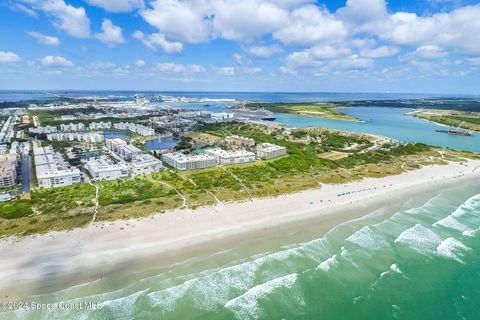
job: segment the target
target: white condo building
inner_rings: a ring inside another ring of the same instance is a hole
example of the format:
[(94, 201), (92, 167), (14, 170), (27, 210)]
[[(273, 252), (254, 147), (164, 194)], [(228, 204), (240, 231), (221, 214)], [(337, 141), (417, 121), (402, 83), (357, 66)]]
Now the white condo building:
[(216, 161), (215, 157), (206, 154), (202, 155), (186, 155), (180, 152), (175, 153), (163, 154), (163, 162), (179, 170), (188, 170), (205, 168), (209, 167), (213, 167), (216, 165)]
[(35, 147), (33, 151), (36, 169), (36, 173), (38, 182), (40, 188), (46, 187), (67, 186), (72, 184), (81, 182), (81, 174), (79, 169), (70, 167), (64, 160), (60, 154), (55, 152), (51, 146), (46, 147)]
[(124, 140), (117, 138), (113, 138), (115, 139), (108, 139), (106, 140), (106, 144), (107, 148), (118, 154), (122, 159), (127, 160), (132, 160), (133, 156), (137, 155), (141, 155), (144, 153), (140, 149), (132, 145), (126, 144), (128, 143)]
[(121, 130), (125, 130), (137, 133), (143, 136), (148, 136), (155, 135), (155, 130), (152, 128), (142, 125), (133, 123), (121, 122), (119, 123), (114, 123), (113, 126), (116, 129)]
[(82, 123), (70, 123), (68, 124), (61, 124), (60, 127), (61, 131), (64, 131), (69, 132), (69, 131), (73, 132), (78, 131), (82, 131), (85, 129), (85, 125)]
[(29, 132), (31, 133), (38, 134), (45, 134), (57, 132), (57, 127), (53, 126), (44, 126), (46, 127), (41, 127), (29, 128)]
[(103, 133), (97, 132), (59, 132), (57, 133), (51, 133), (47, 135), (47, 140), (54, 141), (78, 141), (92, 143), (101, 143), (104, 139)]
[(221, 165), (246, 163), (255, 161), (255, 154), (252, 152), (244, 150), (239, 150), (229, 151), (218, 148), (213, 148), (211, 149), (206, 149), (205, 153), (212, 156), (216, 158), (216, 163)]
[(262, 143), (257, 145), (256, 150), (257, 158), (266, 160), (282, 156), (286, 154), (286, 148), (284, 147), (268, 143)]
[(111, 122), (93, 122), (89, 124), (89, 129), (94, 130), (99, 130), (110, 129), (112, 125)]
[(4, 154), (0, 155), (0, 187), (6, 187), (11, 186), (15, 184), (17, 175), (16, 170), (17, 158), (16, 154), (9, 153), (11, 154)]
[(127, 163), (119, 163), (115, 164), (109, 159), (105, 157), (102, 157), (98, 159), (92, 159), (88, 160), (85, 166), (95, 181), (96, 180), (110, 180), (129, 176), (129, 171)]
[(144, 154), (140, 155), (135, 155), (132, 159), (130, 165), (130, 170), (133, 175), (137, 175), (146, 174), (154, 172), (161, 171), (163, 168), (162, 162), (153, 156), (149, 154)]

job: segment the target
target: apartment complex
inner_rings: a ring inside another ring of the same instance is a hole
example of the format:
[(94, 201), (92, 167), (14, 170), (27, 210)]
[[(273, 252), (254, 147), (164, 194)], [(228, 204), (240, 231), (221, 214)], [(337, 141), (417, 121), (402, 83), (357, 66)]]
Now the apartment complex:
[(164, 154), (162, 158), (164, 162), (173, 167), (179, 170), (188, 170), (205, 168), (209, 167), (213, 167), (216, 165), (216, 161), (215, 157), (207, 154), (201, 155), (186, 155), (180, 152), (176, 152), (174, 153)]
[(116, 164), (106, 157), (100, 157), (102, 158), (88, 160), (85, 167), (90, 173), (94, 180), (110, 180), (129, 176), (129, 169), (127, 163), (118, 163)]
[(212, 156), (216, 159), (216, 163), (220, 165), (235, 164), (246, 163), (255, 161), (255, 154), (252, 152), (244, 150), (236, 150), (232, 151), (228, 150), (224, 150), (219, 148), (213, 148), (205, 151), (205, 153)]
[(53, 126), (43, 126), (45, 127), (41, 127), (29, 128), (29, 132), (35, 134), (45, 134), (57, 132), (57, 127)]
[(137, 133), (143, 136), (148, 136), (155, 135), (155, 130), (149, 127), (147, 127), (143, 125), (133, 123), (121, 122), (119, 123), (114, 123), (114, 128), (120, 130), (126, 130)]
[(284, 147), (268, 143), (262, 143), (257, 145), (256, 150), (256, 154), (259, 159), (263, 159), (266, 160), (271, 159), (282, 156), (286, 154), (286, 148)]
[(60, 126), (60, 130), (63, 131), (70, 132), (81, 131), (85, 130), (85, 125), (82, 123), (71, 123), (67, 124), (61, 124)]
[(163, 170), (162, 162), (153, 156), (149, 154), (143, 154), (141, 155), (137, 155), (133, 156), (130, 165), (130, 172), (134, 175), (138, 175), (151, 173)]
[(60, 153), (56, 153), (51, 146), (46, 147), (34, 147), (33, 151), (37, 178), (39, 187), (48, 187), (65, 186), (81, 182), (81, 174), (78, 168), (71, 168), (64, 160)]
[(14, 185), (16, 182), (17, 175), (16, 170), (17, 158), (16, 154), (9, 153), (11, 154), (0, 154), (0, 187), (6, 187)]
[(94, 130), (101, 130), (110, 129), (112, 125), (111, 122), (106, 122), (100, 121), (102, 122), (93, 122), (89, 124), (89, 129)]
[(117, 138), (113, 138), (115, 139), (106, 139), (106, 144), (107, 148), (111, 150), (120, 156), (122, 159), (127, 160), (132, 160), (132, 158), (136, 155), (141, 155), (144, 153), (140, 149), (132, 145), (127, 144), (125, 140)]
[(92, 143), (101, 143), (104, 139), (103, 133), (97, 132), (59, 132), (57, 133), (51, 133), (47, 135), (47, 140), (54, 141), (78, 141)]
[(251, 147), (255, 146), (255, 140), (250, 138), (240, 136), (236, 135), (232, 135), (234, 136), (228, 136), (225, 138), (225, 142), (233, 146), (247, 147)]

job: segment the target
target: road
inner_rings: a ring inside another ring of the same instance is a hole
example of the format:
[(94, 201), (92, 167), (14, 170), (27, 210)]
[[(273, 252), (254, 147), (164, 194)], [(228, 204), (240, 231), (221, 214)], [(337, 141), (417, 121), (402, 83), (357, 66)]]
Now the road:
[(22, 193), (26, 193), (30, 192), (30, 178), (31, 180), (30, 173), (30, 156), (27, 152), (23, 154), (22, 167), (22, 187), (21, 189)]

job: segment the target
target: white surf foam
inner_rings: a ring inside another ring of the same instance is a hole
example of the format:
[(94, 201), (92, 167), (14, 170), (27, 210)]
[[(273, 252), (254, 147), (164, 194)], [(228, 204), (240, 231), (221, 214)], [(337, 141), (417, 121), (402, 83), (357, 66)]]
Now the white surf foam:
[(480, 194), (473, 196), (466, 201), (455, 210), (451, 215), (457, 218), (465, 215), (469, 213), (473, 210), (478, 209), (480, 208)]
[(465, 263), (462, 259), (463, 255), (462, 252), (467, 251), (472, 249), (468, 247), (461, 242), (453, 238), (449, 237), (440, 243), (437, 248), (437, 252), (439, 255), (450, 259), (455, 260), (461, 263)]
[(406, 245), (412, 249), (422, 254), (427, 255), (431, 254), (436, 252), (436, 248), (442, 241), (440, 237), (436, 233), (431, 230), (420, 224), (416, 224), (416, 225), (408, 229), (403, 232), (395, 239), (395, 243), (401, 243)]
[(437, 226), (441, 226), (452, 229), (462, 232), (466, 231), (470, 231), (472, 229), (458, 221), (453, 215), (450, 215), (432, 224), (432, 226), (436, 227)]
[(391, 264), (388, 270), (383, 272), (380, 275), (380, 279), (388, 274), (393, 273), (402, 274), (402, 272), (398, 266), (398, 265), (394, 263), (392, 264)]
[(327, 271), (331, 269), (336, 263), (337, 265), (337, 256), (336, 254), (324, 261), (319, 264), (316, 269), (319, 270)]
[(385, 247), (389, 245), (388, 241), (380, 234), (371, 229), (369, 226), (367, 226), (357, 231), (345, 240), (349, 242), (357, 245), (364, 248), (372, 250), (378, 250)]
[(261, 317), (258, 306), (258, 299), (266, 297), (278, 288), (291, 288), (295, 283), (298, 275), (294, 273), (274, 279), (251, 288), (243, 294), (229, 301), (223, 306), (233, 311), (237, 318), (244, 319), (256, 319)]

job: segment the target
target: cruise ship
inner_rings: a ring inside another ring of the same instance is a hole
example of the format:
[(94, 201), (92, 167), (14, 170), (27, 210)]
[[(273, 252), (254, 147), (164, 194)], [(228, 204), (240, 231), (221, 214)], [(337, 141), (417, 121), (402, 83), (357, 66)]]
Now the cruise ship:
[(254, 120), (273, 121), (277, 119), (275, 118), (273, 112), (272, 112), (263, 108), (255, 109), (249, 109), (245, 107), (240, 107), (242, 108), (236, 109), (233, 111), (235, 119), (236, 118), (244, 118), (250, 120)]

